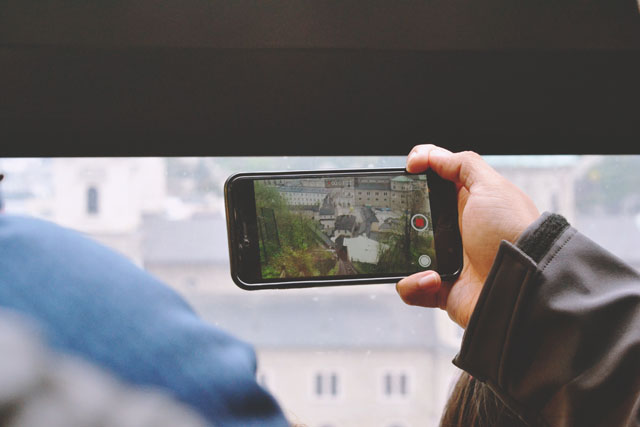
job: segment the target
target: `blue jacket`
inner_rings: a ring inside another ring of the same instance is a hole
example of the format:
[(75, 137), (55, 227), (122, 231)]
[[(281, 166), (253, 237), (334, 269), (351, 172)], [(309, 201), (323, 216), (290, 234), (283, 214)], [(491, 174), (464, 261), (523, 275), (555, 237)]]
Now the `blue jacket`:
[(134, 385), (159, 387), (195, 409), (215, 426), (288, 426), (287, 422), (275, 399), (258, 385), (255, 378), (256, 363), (255, 352), (251, 346), (201, 320), (192, 309), (175, 291), (139, 268), (124, 257), (78, 233), (44, 221), (25, 217), (2, 215), (0, 219), (0, 306), (26, 314), (39, 322), (51, 347), (61, 352), (73, 354), (106, 368), (121, 380)]

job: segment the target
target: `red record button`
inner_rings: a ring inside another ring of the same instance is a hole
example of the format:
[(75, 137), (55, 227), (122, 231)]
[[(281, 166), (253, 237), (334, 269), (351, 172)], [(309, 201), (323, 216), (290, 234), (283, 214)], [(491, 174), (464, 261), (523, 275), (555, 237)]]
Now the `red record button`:
[(428, 224), (428, 222), (426, 216), (422, 214), (415, 214), (411, 219), (411, 224), (413, 228), (417, 231), (423, 231), (427, 228)]

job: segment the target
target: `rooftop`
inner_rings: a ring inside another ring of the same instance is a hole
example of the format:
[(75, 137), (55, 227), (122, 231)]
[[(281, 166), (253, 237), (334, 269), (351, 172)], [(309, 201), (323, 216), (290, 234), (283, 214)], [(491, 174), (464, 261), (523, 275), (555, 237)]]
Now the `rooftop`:
[(204, 295), (193, 302), (196, 311), (201, 312), (204, 319), (259, 347), (298, 348), (344, 348), (369, 349), (373, 348), (396, 349), (416, 348), (421, 349), (432, 349), (443, 344), (438, 341), (434, 312), (420, 307), (407, 306), (394, 294), (376, 293), (375, 287), (384, 285), (366, 285), (371, 289), (371, 293), (336, 295), (317, 294), (296, 294), (297, 290), (283, 291), (261, 291), (240, 296), (222, 295)]
[(335, 229), (338, 230), (351, 230), (355, 227), (356, 220), (355, 216), (351, 215), (340, 215), (336, 218), (335, 225)]
[(308, 187), (286, 186), (275, 186), (279, 192), (302, 193), (326, 194), (330, 191), (326, 188), (320, 187)]
[(206, 263), (217, 264), (229, 262), (226, 221), (218, 216), (203, 216), (182, 220), (171, 220), (159, 217), (146, 217), (142, 224), (142, 251), (144, 263), (154, 263), (175, 264)]
[(385, 183), (359, 183), (355, 186), (356, 190), (378, 190), (385, 191), (390, 190), (390, 184), (388, 181)]
[(323, 200), (319, 212), (320, 215), (335, 215), (335, 204), (332, 197), (328, 194)]
[(392, 181), (397, 182), (413, 182), (414, 180), (408, 177), (404, 176), (400, 175), (402, 176), (397, 176), (392, 179)]

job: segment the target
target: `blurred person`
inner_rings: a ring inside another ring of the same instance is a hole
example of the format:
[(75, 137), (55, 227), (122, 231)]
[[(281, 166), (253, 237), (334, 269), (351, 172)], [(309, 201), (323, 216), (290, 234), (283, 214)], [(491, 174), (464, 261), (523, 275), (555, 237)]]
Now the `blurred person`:
[[(187, 408), (208, 426), (269, 427), (284, 427), (289, 425), (275, 399), (258, 384), (255, 377), (257, 361), (253, 347), (201, 319), (187, 302), (174, 290), (137, 266), (125, 257), (77, 232), (43, 220), (4, 213), (0, 218), (0, 308), (29, 319), (37, 328), (42, 341), (53, 353), (81, 360), (109, 375), (122, 386), (109, 386), (107, 381), (90, 379), (97, 377), (86, 370), (71, 368), (64, 372), (74, 372), (79, 377), (66, 379), (72, 384), (85, 384), (84, 390), (95, 390), (78, 401), (64, 399), (71, 386), (51, 387), (59, 391), (57, 400), (47, 385), (52, 378), (60, 380), (60, 364), (51, 362), (35, 378), (42, 387), (33, 387), (34, 398), (49, 395), (48, 404), (34, 406), (46, 421), (46, 412), (58, 410), (63, 413), (77, 405), (85, 405), (88, 412), (110, 409), (116, 413), (133, 409), (108, 394), (115, 389), (152, 390), (170, 400), (179, 408)], [(107, 414), (86, 425), (107, 425)], [(147, 424), (134, 420), (121, 426), (142, 426)], [(99, 386), (91, 387), (95, 382), (107, 384), (102, 395)], [(147, 398), (148, 406), (159, 403), (157, 398)], [(12, 360), (5, 357), (0, 363), (9, 366)], [(20, 401), (32, 401), (25, 395)], [(158, 415), (172, 411), (157, 411)], [(7, 382), (4, 389), (12, 389)], [(132, 390), (131, 396), (140, 396)]]
[(89, 427), (93, 426), (110, 427), (206, 427), (207, 423), (194, 411), (186, 405), (178, 402), (167, 393), (157, 389), (136, 387), (118, 380), (103, 369), (80, 358), (53, 351), (47, 346), (37, 324), (22, 314), (6, 309), (0, 309), (0, 416), (0, 425), (7, 427)]

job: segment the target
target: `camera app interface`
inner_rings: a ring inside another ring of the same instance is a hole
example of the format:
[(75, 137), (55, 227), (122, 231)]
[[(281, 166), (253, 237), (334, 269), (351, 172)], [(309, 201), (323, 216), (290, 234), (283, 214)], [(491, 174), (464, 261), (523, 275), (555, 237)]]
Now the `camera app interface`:
[(436, 261), (426, 175), (395, 175), (347, 176), (339, 177), (270, 179), (254, 181), (254, 187), (258, 227), (261, 273), (264, 279), (292, 278), (326, 276), (377, 275), (404, 275), (423, 270), (436, 268)]

